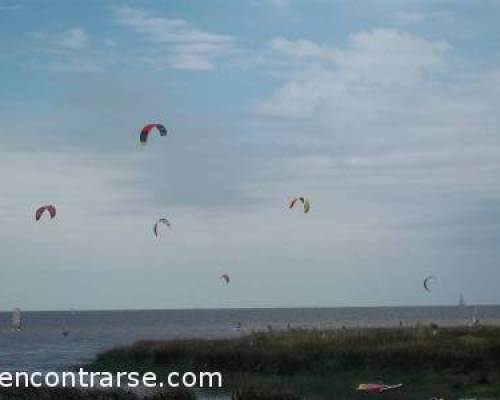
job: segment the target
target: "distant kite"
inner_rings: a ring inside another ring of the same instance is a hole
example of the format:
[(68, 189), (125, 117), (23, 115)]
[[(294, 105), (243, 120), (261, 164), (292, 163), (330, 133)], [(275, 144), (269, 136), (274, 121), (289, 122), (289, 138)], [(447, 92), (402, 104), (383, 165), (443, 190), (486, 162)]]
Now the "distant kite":
[(171, 225), (168, 219), (164, 218), (160, 218), (154, 225), (153, 230), (155, 236), (157, 237), (159, 236), (159, 232), (158, 227), (159, 229), (159, 224), (163, 224), (170, 228), (171, 228)]
[(431, 290), (429, 286), (430, 281), (433, 280), (437, 279), (434, 275), (430, 275), (425, 278), (423, 284), (425, 290), (429, 292), (431, 292)]
[(140, 133), (140, 142), (141, 144), (145, 144), (147, 143), (150, 132), (155, 128), (159, 131), (161, 137), (162, 136), (166, 136), (167, 134), (167, 130), (164, 125), (156, 123), (152, 123), (145, 126), (143, 128)]
[(290, 209), (295, 207), (294, 206), (300, 201), (302, 203), (304, 211), (304, 213), (308, 213), (310, 210), (310, 203), (309, 199), (302, 197), (297, 197), (299, 198), (295, 198), (290, 201), (289, 206)]
[(229, 284), (230, 282), (230, 278), (227, 274), (223, 274), (220, 276), (221, 277), (219, 278), (224, 280), (226, 284)]
[(38, 208), (35, 213), (35, 220), (38, 221), (39, 221), (45, 212), (48, 212), (50, 216), (50, 219), (53, 219), (56, 215), (56, 210), (55, 206), (51, 205), (46, 205)]

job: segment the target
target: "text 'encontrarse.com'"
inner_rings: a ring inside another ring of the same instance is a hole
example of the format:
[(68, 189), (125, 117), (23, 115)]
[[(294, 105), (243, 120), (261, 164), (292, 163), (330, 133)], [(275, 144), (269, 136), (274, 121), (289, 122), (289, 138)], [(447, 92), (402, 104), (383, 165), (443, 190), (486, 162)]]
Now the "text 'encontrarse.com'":
[(57, 372), (0, 372), (0, 387), (8, 388), (15, 387), (50, 387), (91, 388), (116, 388), (120, 387), (135, 388), (139, 387), (154, 388), (170, 387), (173, 388), (179, 387), (196, 388), (222, 388), (222, 374), (219, 372), (169, 372), (164, 380), (159, 380), (157, 376), (154, 372), (147, 372), (143, 373), (135, 372), (106, 372), (86, 371), (81, 368), (77, 371)]

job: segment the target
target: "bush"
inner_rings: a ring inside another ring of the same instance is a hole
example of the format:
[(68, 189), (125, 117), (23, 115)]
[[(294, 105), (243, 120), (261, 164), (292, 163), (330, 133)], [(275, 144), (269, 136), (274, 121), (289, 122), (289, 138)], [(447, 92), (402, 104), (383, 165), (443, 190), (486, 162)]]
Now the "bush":
[(500, 328), (438, 328), (421, 326), (417, 328), (392, 329), (314, 330), (296, 330), (283, 332), (257, 333), (241, 338), (228, 340), (190, 340), (142, 342), (129, 347), (116, 349), (100, 355), (98, 361), (115, 363), (117, 368), (130, 363), (143, 363), (166, 367), (220, 371), (227, 372), (262, 373), (282, 375), (292, 375), (304, 372), (319, 374), (360, 370), (403, 370), (411, 372), (436, 372), (450, 370), (457, 372), (471, 370), (500, 371)]
[(119, 390), (97, 390), (85, 391), (76, 389), (62, 388), (0, 388), (0, 400), (138, 400), (137, 396), (131, 393)]
[(180, 388), (178, 389), (173, 389), (166, 391), (159, 392), (149, 396), (145, 396), (144, 400), (196, 400), (195, 394), (191, 391), (184, 388)]
[(283, 389), (267, 386), (260, 386), (258, 387), (254, 385), (245, 385), (237, 388), (232, 394), (232, 400), (297, 400), (300, 398), (287, 389)]

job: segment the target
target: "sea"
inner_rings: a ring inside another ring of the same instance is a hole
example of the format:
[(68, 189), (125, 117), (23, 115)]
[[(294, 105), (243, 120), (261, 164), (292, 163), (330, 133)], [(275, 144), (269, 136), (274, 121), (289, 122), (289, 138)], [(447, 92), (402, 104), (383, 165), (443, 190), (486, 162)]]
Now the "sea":
[(440, 326), (464, 326), (470, 324), (473, 318), (479, 319), (483, 325), (500, 325), (500, 306), (442, 306), (438, 307), (384, 307), (338, 308), (234, 309), (200, 310), (170, 310), (23, 312), (23, 331), (14, 333), (10, 328), (12, 313), (0, 312), (0, 371), (38, 371), (45, 372), (66, 370), (93, 360), (97, 353), (119, 346), (128, 345), (140, 340), (202, 338), (223, 338), (236, 337), (256, 331), (278, 330), (298, 328), (312, 328), (395, 327), (434, 323)]

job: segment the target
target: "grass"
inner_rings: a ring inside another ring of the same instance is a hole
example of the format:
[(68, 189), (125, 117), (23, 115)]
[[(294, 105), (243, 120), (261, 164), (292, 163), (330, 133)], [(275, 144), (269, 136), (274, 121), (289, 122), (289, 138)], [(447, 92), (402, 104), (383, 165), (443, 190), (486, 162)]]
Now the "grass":
[(196, 400), (194, 393), (184, 389), (173, 390), (156, 393), (145, 397), (141, 397), (135, 394), (121, 390), (84, 390), (64, 388), (0, 388), (0, 400)]
[(217, 340), (188, 340), (140, 342), (128, 347), (121, 347), (99, 354), (94, 364), (158, 366), (215, 370), (229, 372), (249, 372), (282, 375), (292, 375), (306, 371), (320, 374), (357, 370), (402, 370), (412, 372), (452, 370), (457, 373), (500, 371), (500, 328), (485, 328), (400, 329), (324, 330), (300, 330), (271, 333), (257, 333), (237, 339)]
[[(146, 341), (100, 353), (87, 369), (97, 371), (155, 371), (161, 380), (169, 371), (221, 371), (224, 375), (224, 390), (205, 392), (205, 397), (214, 398), (222, 397), (234, 400), (279, 400), (366, 399), (373, 396), (355, 391), (356, 384), (371, 382), (404, 383), (403, 389), (383, 394), (384, 400), (400, 399), (417, 400), (434, 397), (449, 398), (477, 397), (500, 398), (500, 328), (492, 327), (470, 328), (440, 328), (433, 326), (399, 329), (297, 330), (253, 334), (236, 339), (210, 340)], [(87, 391), (72, 389), (26, 389), (0, 389), (0, 400), (139, 400), (139, 395), (119, 390)], [(184, 389), (152, 393), (143, 400), (195, 400), (194, 392)]]
[(470, 328), (439, 328), (435, 326), (399, 329), (300, 330), (265, 333), (255, 333), (241, 338), (222, 340), (188, 340), (140, 342), (132, 346), (117, 348), (100, 354), (90, 368), (94, 370), (153, 370), (161, 376), (170, 371), (222, 371), (227, 389), (237, 399), (291, 398), (302, 397), (323, 399), (332, 397), (350, 399), (364, 398), (366, 394), (354, 392), (354, 386), (363, 382), (405, 383), (404, 389), (385, 393), (383, 397), (404, 397), (408, 399), (421, 399), (427, 397), (500, 396), (500, 328), (492, 327)]

